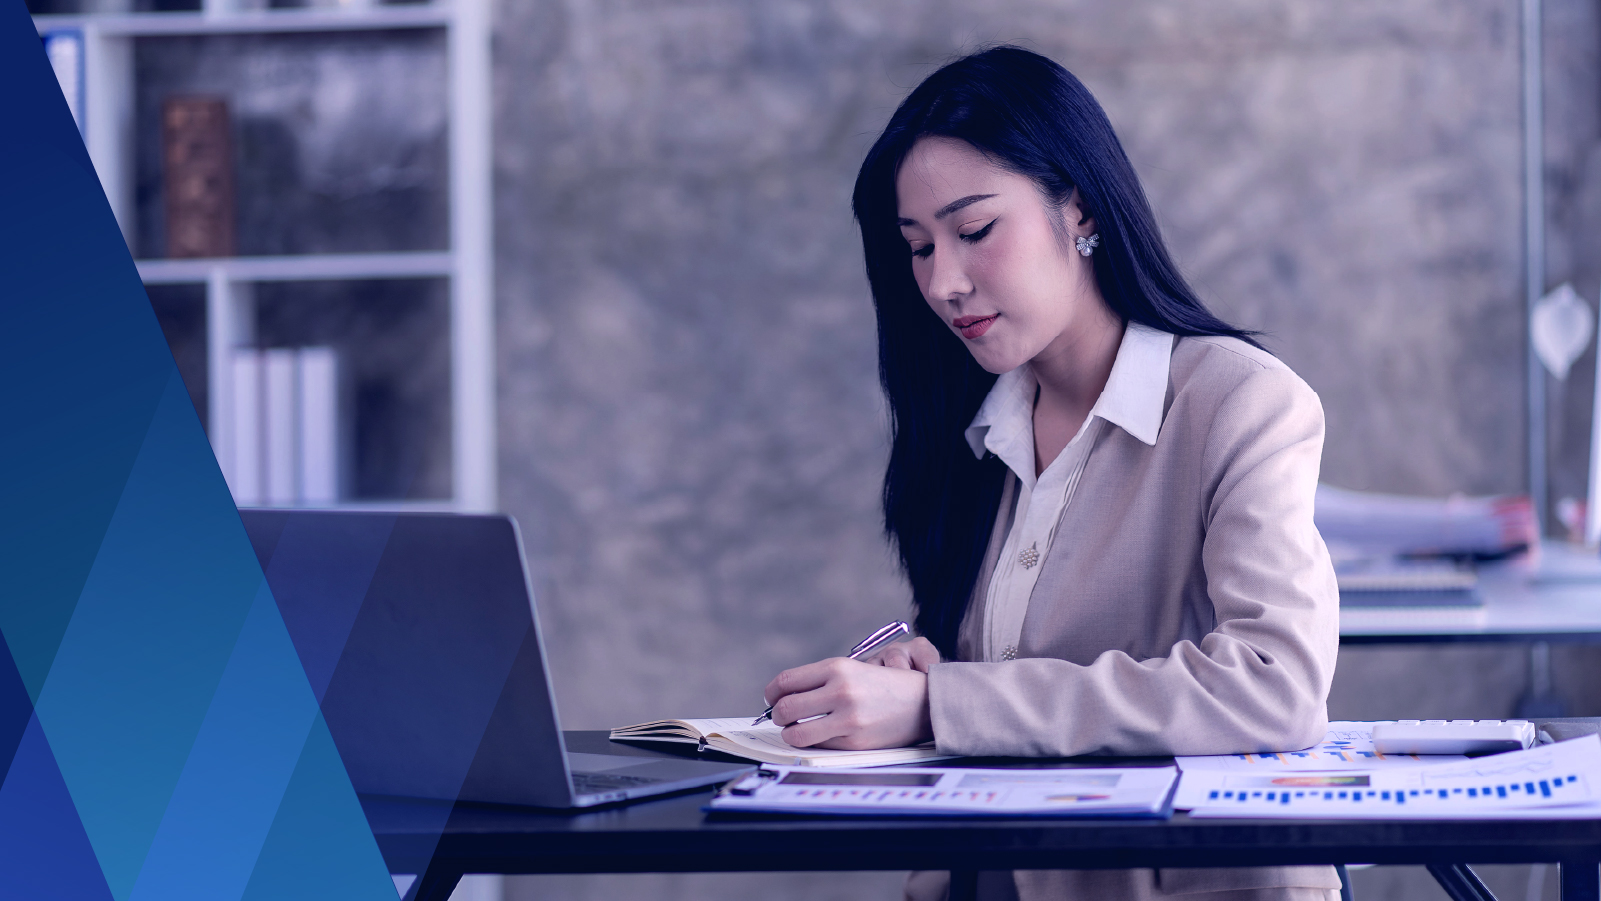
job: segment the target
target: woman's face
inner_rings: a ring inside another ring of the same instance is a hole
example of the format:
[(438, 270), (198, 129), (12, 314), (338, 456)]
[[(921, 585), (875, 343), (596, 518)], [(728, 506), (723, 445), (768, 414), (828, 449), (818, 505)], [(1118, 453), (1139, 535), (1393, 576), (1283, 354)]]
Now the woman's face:
[(1053, 348), (1070, 348), (1075, 335), (1110, 315), (1096, 288), (1091, 261), (1072, 250), (1074, 237), (1093, 234), (1094, 222), (1081, 220), (1075, 197), (1060, 212), (1050, 209), (1033, 179), (1003, 169), (967, 142), (941, 136), (919, 139), (905, 159), (896, 178), (900, 230), (910, 246), (913, 275), (931, 309), (959, 336), (980, 366), (992, 373), (1005, 373)]

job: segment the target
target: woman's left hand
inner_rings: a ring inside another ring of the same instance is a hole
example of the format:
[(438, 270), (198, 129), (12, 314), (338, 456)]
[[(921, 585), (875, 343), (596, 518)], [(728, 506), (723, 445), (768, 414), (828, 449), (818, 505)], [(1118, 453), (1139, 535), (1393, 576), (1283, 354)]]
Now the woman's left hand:
[(927, 638), (919, 636), (909, 641), (891, 644), (865, 661), (884, 666), (915, 670), (926, 674), (932, 666), (941, 662), (940, 652)]
[(783, 739), (794, 746), (858, 750), (912, 746), (933, 738), (929, 708), (927, 674), (915, 670), (876, 665), (845, 658), (832, 658), (784, 671), (772, 680), (763, 694), (774, 705), (772, 720), (783, 728)]

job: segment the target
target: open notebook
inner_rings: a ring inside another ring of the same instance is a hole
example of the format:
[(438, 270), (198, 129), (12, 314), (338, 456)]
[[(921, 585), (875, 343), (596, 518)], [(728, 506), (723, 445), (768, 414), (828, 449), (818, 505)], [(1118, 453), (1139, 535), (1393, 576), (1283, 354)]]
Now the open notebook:
[(939, 755), (931, 744), (914, 747), (857, 751), (794, 747), (783, 740), (780, 727), (770, 722), (752, 727), (748, 717), (734, 718), (664, 720), (613, 729), (610, 734), (612, 740), (687, 743), (741, 758), (778, 765), (808, 767), (866, 767), (942, 758), (949, 755)]

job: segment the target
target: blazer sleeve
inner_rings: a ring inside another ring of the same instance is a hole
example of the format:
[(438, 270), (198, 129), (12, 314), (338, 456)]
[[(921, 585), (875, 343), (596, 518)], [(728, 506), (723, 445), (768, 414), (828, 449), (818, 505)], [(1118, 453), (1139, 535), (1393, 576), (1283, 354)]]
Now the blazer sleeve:
[[(939, 751), (950, 754), (1020, 756), (1216, 754), (1300, 749), (1320, 741), (1327, 728), (1326, 702), (1338, 645), (1338, 589), (1326, 549), (1312, 522), (1324, 430), (1322, 408), (1314, 392), (1289, 370), (1276, 367), (1251, 372), (1224, 396), (1195, 450), (1201, 454), (1204, 536), (1200, 547), (1207, 594), (1215, 610), (1215, 626), (1198, 641), (1180, 640), (1167, 656), (1136, 660), (1123, 651), (1107, 650), (1086, 666), (1047, 657), (995, 663), (946, 663), (931, 668), (929, 686), (932, 721)], [(1128, 598), (1129, 604), (1162, 602), (1154, 598)]]

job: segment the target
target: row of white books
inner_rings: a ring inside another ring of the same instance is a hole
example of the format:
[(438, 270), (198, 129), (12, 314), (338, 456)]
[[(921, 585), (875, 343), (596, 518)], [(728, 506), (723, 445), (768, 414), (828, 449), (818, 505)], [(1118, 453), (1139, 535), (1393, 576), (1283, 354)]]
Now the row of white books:
[(236, 349), (231, 360), (231, 404), (233, 447), (220, 461), (237, 505), (326, 505), (340, 500), (340, 389), (338, 356), (330, 346), (262, 350)]

